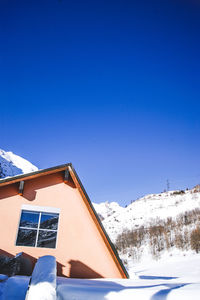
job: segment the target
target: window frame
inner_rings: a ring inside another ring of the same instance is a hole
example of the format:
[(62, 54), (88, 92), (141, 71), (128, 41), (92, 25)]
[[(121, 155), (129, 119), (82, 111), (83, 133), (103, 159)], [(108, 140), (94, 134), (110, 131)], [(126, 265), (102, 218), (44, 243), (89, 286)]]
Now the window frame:
[[(57, 247), (58, 238), (58, 234), (60, 215), (60, 210), (59, 208), (51, 207), (44, 207), (29, 205), (22, 205), (20, 214), (17, 232), (15, 243), (15, 246), (20, 247), (30, 247), (34, 248), (51, 249), (56, 249)], [(26, 229), (35, 230), (36, 232), (35, 246), (23, 245), (17, 245), (17, 241), (20, 228), (21, 229)], [(38, 239), (40, 231), (46, 231), (56, 232), (56, 238), (55, 247), (52, 248), (48, 247), (42, 247), (37, 245), (38, 243)], [(58, 219), (57, 230), (53, 229), (48, 229), (40, 228), (40, 223), (42, 214), (56, 214), (58, 215)], [(20, 226), (21, 219), (22, 215), (23, 212), (38, 213), (39, 213), (39, 217), (37, 227), (33, 228), (32, 227), (28, 227)]]

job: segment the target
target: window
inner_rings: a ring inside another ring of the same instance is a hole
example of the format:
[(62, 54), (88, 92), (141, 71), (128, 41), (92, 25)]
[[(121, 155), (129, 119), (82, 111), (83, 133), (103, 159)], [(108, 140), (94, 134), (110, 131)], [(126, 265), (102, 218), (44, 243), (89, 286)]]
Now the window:
[(46, 212), (36, 211), (22, 210), (20, 222), (18, 232), (16, 244), (18, 246), (30, 246), (34, 247), (55, 248), (56, 246), (56, 242), (58, 226), (59, 213)]

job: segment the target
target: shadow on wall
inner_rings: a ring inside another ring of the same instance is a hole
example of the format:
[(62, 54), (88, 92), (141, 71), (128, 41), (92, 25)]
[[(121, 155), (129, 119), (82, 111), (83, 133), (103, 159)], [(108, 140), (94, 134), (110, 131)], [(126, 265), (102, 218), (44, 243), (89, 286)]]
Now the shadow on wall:
[(17, 193), (18, 195), (19, 185), (20, 184), (15, 184), (17, 183), (10, 185), (8, 185), (0, 187), (0, 200), (3, 200), (7, 198), (15, 196)]
[[(34, 268), (36, 261), (37, 263), (37, 258), (34, 257), (24, 252), (22, 252), (18, 255), (14, 256), (14, 255), (2, 249), (0, 249), (0, 274), (4, 274), (9, 276), (18, 275), (24, 275), (29, 276), (31, 275)], [(92, 269), (85, 264), (77, 260), (71, 260), (68, 262), (69, 266), (69, 278), (88, 278), (86, 279), (95, 278), (103, 278), (103, 276)], [(57, 275), (63, 277), (67, 277), (63, 272), (63, 268), (66, 267), (66, 266), (57, 261)]]
[[(23, 196), (23, 197), (29, 201), (31, 201), (35, 200), (36, 196), (37, 190), (51, 186), (62, 183), (64, 179), (64, 172), (59, 172), (61, 173), (52, 174), (45, 176), (38, 177), (33, 179), (29, 179), (25, 181)], [(19, 182), (8, 185), (0, 187), (0, 200), (3, 199), (17, 195), (19, 191)], [(71, 178), (65, 183), (72, 188), (76, 188), (76, 187)]]
[(71, 260), (68, 262), (69, 268), (69, 276), (67, 276), (64, 274), (63, 273), (63, 268), (65, 268), (67, 266), (62, 264), (57, 261), (57, 275), (62, 277), (69, 278), (80, 278), (78, 279), (84, 278), (89, 279), (94, 278), (92, 279), (99, 278), (104, 278), (103, 276), (92, 269), (85, 264), (77, 260)]
[(92, 269), (83, 263), (77, 260), (70, 260), (69, 262), (70, 268), (69, 277), (72, 278), (88, 278), (86, 279), (93, 278), (103, 278), (103, 276)]
[(7, 256), (7, 257), (12, 258), (15, 256), (10, 253), (2, 249), (0, 249), (0, 256)]
[(4, 274), (10, 276), (19, 275), (23, 275), (30, 276), (32, 273), (34, 265), (37, 260), (33, 257), (27, 254), (22, 252), (18, 254), (15, 256), (8, 252), (1, 249), (0, 250), (0, 274)]
[(63, 274), (63, 267), (67, 267), (66, 266), (62, 264), (57, 261), (57, 275), (60, 276), (68, 278), (67, 276)]
[[(28, 201), (32, 201), (35, 200), (37, 191), (40, 189), (46, 188), (51, 186), (55, 186), (56, 185), (64, 182), (64, 171), (62, 172), (53, 174), (45, 175), (47, 176), (42, 176), (35, 178), (26, 180), (24, 186), (23, 197), (27, 199)], [(72, 182), (70, 178), (69, 181), (66, 182), (66, 184), (73, 188), (75, 188), (75, 186), (73, 182)]]
[[(20, 254), (15, 256), (12, 254), (2, 249), (0, 249), (0, 274), (4, 274), (9, 276), (13, 276), (10, 274), (17, 275), (23, 275), (30, 276), (32, 273), (34, 268), (37, 261), (37, 258), (34, 257), (24, 252), (18, 253)], [(58, 262), (57, 263), (57, 272), (58, 276), (66, 277), (68, 277), (63, 274), (63, 271), (62, 271), (65, 266)], [(19, 257), (17, 260), (18, 255)]]

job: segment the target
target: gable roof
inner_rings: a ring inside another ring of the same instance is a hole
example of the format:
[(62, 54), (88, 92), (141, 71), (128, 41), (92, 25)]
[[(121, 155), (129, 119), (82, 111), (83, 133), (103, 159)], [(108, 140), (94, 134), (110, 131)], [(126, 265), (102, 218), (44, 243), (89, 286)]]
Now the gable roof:
[(17, 175), (12, 177), (8, 177), (4, 179), (0, 179), (0, 187), (6, 185), (11, 184), (22, 181), (23, 180), (30, 179), (38, 177), (55, 173), (66, 170), (70, 165), (72, 168), (72, 164), (70, 163), (66, 163), (68, 164), (65, 164), (49, 168), (36, 171), (24, 174)]
[(65, 164), (33, 172), (3, 179), (0, 180), (0, 189), (2, 186), (9, 185), (15, 183), (32, 179), (42, 176), (48, 175), (59, 172), (63, 171), (68, 170), (72, 180), (76, 187), (79, 191), (81, 195), (83, 200), (86, 205), (91, 216), (96, 225), (98, 230), (106, 245), (114, 261), (117, 266), (119, 271), (122, 276), (122, 278), (128, 278), (129, 276), (115, 248), (103, 226), (101, 221), (98, 215), (93, 206), (91, 201), (82, 184), (74, 168), (71, 163), (66, 163), (68, 164)]

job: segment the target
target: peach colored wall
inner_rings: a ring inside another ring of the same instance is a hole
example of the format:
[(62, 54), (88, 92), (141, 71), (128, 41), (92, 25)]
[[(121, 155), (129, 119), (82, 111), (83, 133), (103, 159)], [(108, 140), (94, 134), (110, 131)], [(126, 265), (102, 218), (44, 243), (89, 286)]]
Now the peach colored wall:
[[(37, 258), (44, 255), (52, 255), (56, 256), (58, 267), (58, 273), (66, 276), (75, 277), (95, 277), (120, 278), (122, 277), (105, 244), (77, 188), (71, 186), (63, 182), (63, 178), (61, 173), (56, 173), (25, 181), (24, 191), (23, 196), (17, 195), (18, 184), (13, 184), (4, 187), (0, 187), (0, 226), (1, 230), (0, 249), (14, 255), (20, 252), (24, 252), (34, 258)], [(23, 246), (15, 246), (16, 239), (22, 204), (27, 204), (41, 206), (47, 206), (60, 208), (60, 213), (57, 238), (57, 245), (56, 249), (39, 248)]]

